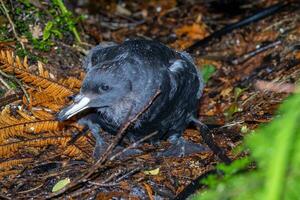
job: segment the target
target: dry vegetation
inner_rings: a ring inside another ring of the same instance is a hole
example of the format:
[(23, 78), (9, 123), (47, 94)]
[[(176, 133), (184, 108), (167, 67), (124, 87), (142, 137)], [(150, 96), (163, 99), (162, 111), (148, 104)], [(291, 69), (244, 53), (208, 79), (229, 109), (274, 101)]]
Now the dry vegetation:
[[(0, 99), (1, 112), (0, 121), (0, 198), (36, 198), (52, 197), (52, 188), (60, 180), (70, 178), (72, 183), (77, 180), (77, 185), (62, 194), (69, 198), (81, 199), (95, 196), (99, 199), (109, 199), (113, 197), (120, 197), (136, 199), (148, 198), (153, 200), (153, 195), (171, 199), (181, 192), (192, 180), (214, 168), (219, 161), (211, 152), (205, 152), (187, 157), (159, 159), (153, 156), (153, 153), (165, 148), (169, 143), (163, 141), (158, 147), (143, 142), (139, 147), (145, 152), (141, 155), (106, 161), (96, 170), (92, 153), (95, 141), (90, 134), (84, 135), (71, 144), (69, 140), (83, 129), (75, 121), (59, 122), (55, 119), (56, 113), (70, 101), (68, 97), (78, 92), (84, 75), (79, 63), (83, 53), (87, 48), (86, 44), (80, 47), (70, 45), (70, 35), (65, 39), (59, 40), (47, 53), (34, 49), (28, 41), (24, 40), (25, 47), (32, 53), (48, 60), (47, 64), (24, 57), (16, 56), (17, 47), (15, 42), (6, 41), (0, 42), (0, 63), (1, 77), (20, 81), (20, 91), (6, 92)], [(199, 116), (201, 120), (212, 127), (215, 134), (215, 139), (233, 160), (248, 153), (235, 154), (233, 150), (242, 142), (243, 137), (261, 124), (271, 120), (278, 106), (294, 89), (300, 77), (300, 55), (299, 51), (300, 31), (300, 13), (287, 10), (245, 28), (234, 31), (201, 50), (201, 55), (193, 55), (198, 66), (202, 69), (209, 65), (214, 67), (216, 71), (208, 82), (199, 106)], [(225, 23), (218, 18), (218, 12), (212, 13), (201, 3), (194, 4), (186, 3), (178, 6), (175, 1), (149, 1), (149, 3), (127, 3), (131, 14), (126, 14), (114, 3), (89, 1), (102, 12), (93, 13), (90, 9), (79, 8), (76, 12), (88, 13), (88, 19), (81, 23), (83, 39), (93, 44), (103, 41), (113, 41), (120, 42), (133, 35), (154, 38), (176, 49), (183, 49), (213, 32), (213, 25)], [(183, 136), (200, 144), (202, 140), (197, 130), (190, 126)], [(255, 51), (258, 45), (273, 44), (277, 41), (281, 42), (251, 57), (243, 57), (250, 52)], [(257, 7), (266, 7), (275, 1), (262, 1)], [(131, 19), (135, 13), (142, 18), (141, 23)], [(114, 137), (104, 132), (106, 141), (114, 141)], [(94, 169), (86, 181), (81, 175), (89, 173)], [(258, 84), (262, 80), (272, 85)]]

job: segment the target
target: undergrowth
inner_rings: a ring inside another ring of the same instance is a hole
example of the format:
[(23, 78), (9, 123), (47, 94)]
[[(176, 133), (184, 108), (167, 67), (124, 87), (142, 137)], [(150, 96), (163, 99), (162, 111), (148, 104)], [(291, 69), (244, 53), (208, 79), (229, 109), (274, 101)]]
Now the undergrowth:
[[(235, 200), (279, 200), (284, 199), (289, 200), (300, 199), (300, 174), (299, 170), (300, 166), (300, 126), (299, 122), (300, 118), (300, 94), (297, 93), (287, 99), (281, 106), (276, 117), (270, 124), (264, 125), (253, 133), (248, 135), (245, 140), (244, 148), (250, 151), (251, 157), (235, 161), (232, 165), (227, 166), (223, 165), (219, 165), (219, 169), (225, 173), (222, 178), (215, 176), (211, 176), (203, 182), (209, 186), (209, 189), (201, 192), (193, 198), (203, 200), (222, 200), (226, 199)], [(253, 168), (253, 163), (255, 163), (255, 169), (249, 170), (249, 168)]]
[[(54, 156), (65, 156), (90, 161), (90, 155), (93, 144), (89, 137), (82, 137), (72, 144), (68, 143), (74, 133), (80, 131), (82, 127), (80, 127), (73, 121), (65, 123), (59, 122), (55, 119), (55, 115), (68, 101), (68, 96), (78, 92), (82, 81), (74, 77), (58, 80), (54, 77), (50, 76), (50, 73), (45, 69), (43, 64), (39, 62), (35, 65), (29, 65), (26, 57), (22, 60), (11, 51), (0, 50), (0, 70), (6, 73), (11, 74), (26, 84), (26, 91), (29, 95), (29, 101), (24, 97), (11, 103), (2, 109), (0, 116), (0, 179), (8, 175), (12, 176), (17, 176), (24, 169), (30, 167), (37, 153), (50, 147), (55, 147)], [(5, 96), (0, 101), (5, 101)]]
[[(65, 6), (61, 0), (53, 0), (47, 5), (37, 2), (33, 2), (26, 0), (16, 0), (11, 4), (6, 3), (6, 6), (9, 12), (8, 14), (12, 17), (13, 22), (19, 36), (32, 45), (35, 50), (48, 51), (55, 45), (57, 41), (63, 41), (61, 40), (72, 41), (81, 42), (79, 34), (76, 29), (76, 25), (80, 19), (73, 16), (73, 15)], [(0, 20), (0, 41), (12, 41), (13, 35), (12, 35), (9, 27), (11, 26), (5, 18), (4, 9), (0, 9), (0, 13), (4, 16)], [(37, 58), (27, 50), (21, 47), (17, 41), (16, 48), (17, 46), (16, 54), (22, 57), (30, 55), (31, 61)], [(40, 4), (40, 7), (36, 6)]]

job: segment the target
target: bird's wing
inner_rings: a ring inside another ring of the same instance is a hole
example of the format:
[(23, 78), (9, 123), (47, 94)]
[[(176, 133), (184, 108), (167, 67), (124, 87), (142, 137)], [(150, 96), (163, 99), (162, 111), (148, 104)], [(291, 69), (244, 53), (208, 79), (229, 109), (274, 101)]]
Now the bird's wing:
[(101, 43), (90, 50), (88, 54), (84, 60), (83, 65), (84, 70), (87, 71), (88, 71), (95, 65), (99, 62), (101, 62), (101, 58), (103, 58), (105, 57), (105, 53), (104, 49), (106, 49), (110, 47), (116, 46), (119, 44), (112, 42), (103, 42)]
[[(188, 84), (192, 84), (196, 81), (190, 81), (193, 80), (198, 79), (199, 83), (199, 87), (197, 91), (197, 98), (201, 97), (204, 86), (204, 84), (202, 76), (199, 70), (198, 70), (193, 62), (193, 59), (186, 53), (179, 53), (182, 57), (182, 59), (177, 59), (171, 62), (171, 65), (167, 68), (170, 72), (171, 78), (171, 84), (172, 88), (171, 91), (174, 92), (178, 89), (179, 86), (182, 86)], [(173, 95), (172, 93), (169, 95)]]

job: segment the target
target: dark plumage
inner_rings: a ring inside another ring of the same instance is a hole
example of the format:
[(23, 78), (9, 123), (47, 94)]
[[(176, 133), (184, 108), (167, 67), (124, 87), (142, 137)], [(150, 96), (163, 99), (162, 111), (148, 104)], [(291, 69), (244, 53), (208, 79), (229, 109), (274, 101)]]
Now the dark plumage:
[(74, 99), (73, 103), (58, 113), (58, 120), (65, 120), (83, 111), (89, 109), (91, 114), (85, 116), (78, 122), (89, 127), (97, 141), (96, 150), (96, 154), (100, 154), (104, 144), (101, 137), (100, 128), (114, 135), (127, 118), (129, 111), (131, 116), (135, 115), (141, 111), (149, 102), (159, 89), (161, 93), (154, 101), (150, 107), (143, 113), (126, 134), (131, 140), (136, 140), (155, 131), (159, 131), (159, 139), (166, 138), (174, 145), (162, 155), (184, 155), (188, 153), (203, 149), (198, 145), (185, 141), (181, 136), (187, 126), (196, 115), (198, 101), (201, 96), (203, 88), (203, 82), (201, 76), (189, 54), (173, 50), (158, 42), (147, 40), (128, 40), (121, 44), (110, 43), (100, 44), (91, 50), (85, 61), (84, 66), (87, 73), (82, 85), (80, 92)]

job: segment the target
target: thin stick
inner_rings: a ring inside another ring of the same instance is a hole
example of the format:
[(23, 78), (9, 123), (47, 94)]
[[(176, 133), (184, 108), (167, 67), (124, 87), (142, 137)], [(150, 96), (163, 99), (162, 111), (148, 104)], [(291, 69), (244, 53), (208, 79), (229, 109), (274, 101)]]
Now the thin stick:
[(129, 177), (129, 176), (134, 174), (142, 169), (141, 167), (136, 167), (138, 168), (135, 168), (126, 173), (120, 177), (115, 181), (117, 183), (126, 178)]
[(116, 182), (110, 183), (100, 183), (92, 181), (88, 181), (89, 184), (94, 185), (101, 187), (111, 187), (116, 186), (121, 184), (119, 183), (114, 183)]
[(9, 85), (8, 86), (8, 82), (7, 84), (6, 82), (0, 75), (0, 81), (3, 85), (5, 87), (9, 90), (11, 89)]
[(184, 50), (188, 52), (188, 53), (192, 53), (195, 52), (199, 48), (203, 49), (214, 39), (218, 39), (236, 29), (244, 27), (250, 24), (261, 20), (280, 11), (287, 6), (291, 4), (289, 3), (284, 3), (280, 2), (269, 7), (265, 8), (253, 15), (246, 17), (238, 22), (230, 24), (221, 29), (216, 31), (210, 35), (206, 37), (201, 40), (197, 41), (189, 47)]
[(110, 156), (109, 161), (111, 161), (118, 157), (119, 156), (123, 154), (127, 151), (131, 149), (136, 148), (138, 145), (146, 140), (147, 140), (152, 137), (158, 133), (158, 131), (156, 131), (146, 136), (132, 144), (126, 148), (120, 151), (111, 157)]
[(119, 182), (124, 179), (137, 172), (141, 170), (142, 168), (140, 167), (136, 167), (138, 168), (135, 168), (126, 173), (120, 177), (115, 181), (111, 183), (103, 182), (99, 182), (89, 181), (87, 182), (93, 185), (95, 185), (103, 187), (109, 187), (119, 185)]
[(276, 47), (276, 46), (281, 44), (282, 42), (279, 40), (276, 41), (269, 44), (256, 49), (245, 54), (240, 57), (236, 58), (230, 62), (233, 63), (231, 64), (237, 65), (242, 63), (254, 56), (271, 48)]
[(6, 200), (11, 200), (11, 198), (6, 196), (7, 195), (1, 194), (0, 193), (0, 198)]
[[(125, 123), (122, 125), (113, 141), (112, 142), (108, 147), (104, 153), (99, 159), (91, 168), (87, 170), (87, 172), (82, 175), (78, 178), (76, 179), (64, 188), (61, 190), (46, 197), (48, 199), (56, 197), (66, 192), (70, 189), (80, 184), (87, 182), (89, 177), (95, 173), (107, 159), (108, 157), (112, 152), (112, 151), (122, 138), (124, 134), (128, 127), (132, 124), (149, 108), (160, 93), (162, 91), (158, 90), (155, 94), (150, 100), (148, 104), (138, 113), (131, 119), (125, 120)], [(131, 111), (130, 109), (130, 111), (127, 118), (129, 118)]]
[[(69, 13), (68, 9), (67, 9), (62, 1), (63, 0), (53, 0), (53, 2), (55, 2), (58, 6), (63, 15), (67, 15)], [(79, 33), (78, 34), (77, 30), (75, 26), (72, 26), (68, 25), (68, 29), (72, 32), (75, 38), (78, 43), (81, 43), (81, 41)]]
[[(100, 182), (88, 181), (88, 183), (94, 185), (94, 186), (105, 187), (109, 187), (118, 186), (120, 181), (137, 172), (141, 170), (141, 167), (137, 167), (125, 174), (120, 177), (115, 181), (112, 183), (107, 183), (110, 181), (114, 178), (118, 176), (122, 173), (122, 171), (118, 171), (118, 172), (113, 174), (110, 176), (105, 180)], [(157, 134), (159, 132), (157, 131), (156, 131), (152, 133), (135, 142), (126, 148), (120, 151), (109, 159), (110, 162), (119, 156), (124, 153), (128, 150), (136, 147), (141, 143)], [(75, 192), (75, 197), (78, 193), (77, 191), (77, 194)], [(74, 197), (74, 194), (71, 196)]]
[(18, 35), (15, 29), (15, 26), (12, 20), (9, 15), (9, 12), (4, 3), (3, 0), (0, 0), (2, 8), (3, 8), (4, 13), (6, 16), (6, 17), (8, 20), (12, 28), (13, 33), (18, 42), (20, 43), (23, 49), (25, 49), (25, 47), (21, 39)]
[(0, 69), (0, 74), (5, 77), (12, 80), (17, 83), (23, 92), (28, 102), (30, 102), (30, 98), (29, 95), (24, 87), (20, 81), (21, 80), (19, 80), (13, 76), (11, 75), (6, 74), (6, 73), (1, 70)]
[(104, 183), (104, 184), (109, 182), (110, 181), (114, 178), (120, 176), (118, 175), (122, 174), (122, 170), (119, 169), (116, 173), (112, 174), (110, 175), (112, 176), (110, 176), (105, 180), (101, 182)]

